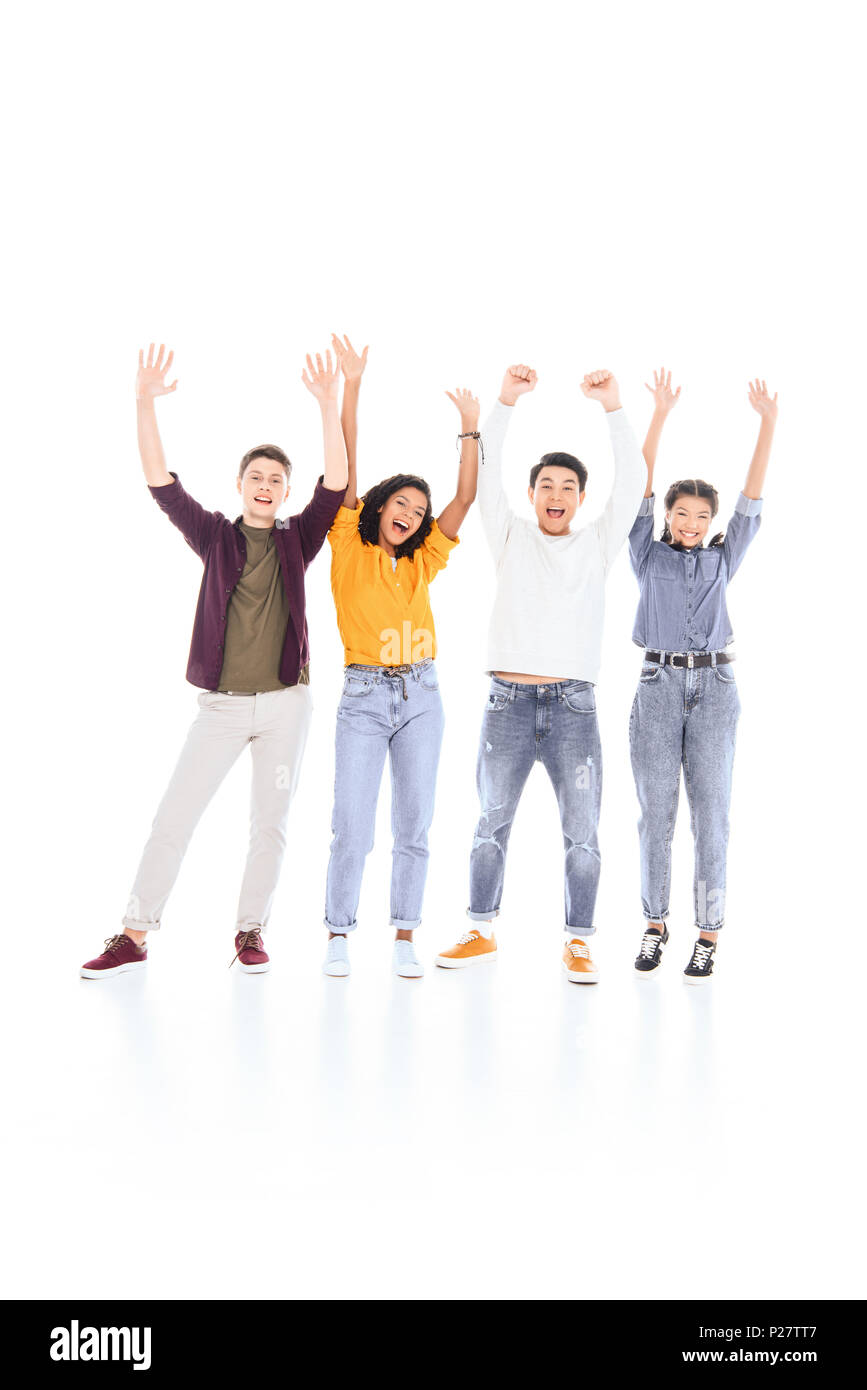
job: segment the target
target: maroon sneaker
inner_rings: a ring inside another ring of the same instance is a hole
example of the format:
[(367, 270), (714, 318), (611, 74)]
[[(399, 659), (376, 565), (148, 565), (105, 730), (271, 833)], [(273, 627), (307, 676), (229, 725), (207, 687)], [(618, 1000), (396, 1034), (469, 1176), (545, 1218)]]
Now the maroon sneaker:
[(126, 934), (120, 934), (106, 940), (104, 953), (85, 963), (80, 970), (81, 977), (88, 979), (97, 979), (144, 967), (147, 959), (147, 949), (144, 945), (140, 947)]
[(270, 960), (263, 946), (260, 927), (244, 932), (238, 932), (235, 937), (236, 955), (230, 963), (230, 967), (238, 959), (242, 971), (246, 973), (266, 973), (270, 968)]

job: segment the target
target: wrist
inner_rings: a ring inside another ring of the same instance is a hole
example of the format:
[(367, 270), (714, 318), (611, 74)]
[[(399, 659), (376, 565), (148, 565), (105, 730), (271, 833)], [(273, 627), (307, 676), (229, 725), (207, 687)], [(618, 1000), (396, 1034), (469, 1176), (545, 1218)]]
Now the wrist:
[(518, 398), (517, 396), (510, 396), (502, 392), (498, 398), (499, 402), (507, 406), (512, 407), (515, 405)]
[(615, 402), (603, 402), (605, 413), (614, 413), (622, 408), (621, 402), (618, 398)]
[(136, 392), (136, 402), (138, 407), (143, 408), (153, 408), (155, 399), (155, 397), (151, 395), (143, 395)]

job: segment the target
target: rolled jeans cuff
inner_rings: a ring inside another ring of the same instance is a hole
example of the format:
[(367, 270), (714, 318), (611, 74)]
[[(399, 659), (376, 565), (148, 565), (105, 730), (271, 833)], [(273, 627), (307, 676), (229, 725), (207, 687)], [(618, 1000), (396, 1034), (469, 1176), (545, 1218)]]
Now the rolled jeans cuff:
[(724, 920), (716, 924), (695, 922), (695, 928), (697, 931), (716, 932), (723, 929), (724, 925)]
[(500, 915), (500, 909), (493, 909), (486, 912), (476, 912), (468, 909), (466, 914), (472, 921), (492, 921)]
[(575, 937), (584, 938), (597, 934), (595, 926), (583, 927), (571, 927), (567, 925), (564, 929), (567, 938), (571, 939)]
[(357, 928), (357, 918), (350, 925), (333, 925), (327, 918), (323, 918), (325, 927), (334, 934), (347, 934), (353, 931)]
[(421, 919), (407, 920), (403, 920), (391, 915), (389, 925), (397, 930), (413, 931), (420, 926)]
[(160, 930), (160, 921), (151, 921), (141, 920), (125, 916), (122, 920), (123, 927), (142, 932), (150, 932)]

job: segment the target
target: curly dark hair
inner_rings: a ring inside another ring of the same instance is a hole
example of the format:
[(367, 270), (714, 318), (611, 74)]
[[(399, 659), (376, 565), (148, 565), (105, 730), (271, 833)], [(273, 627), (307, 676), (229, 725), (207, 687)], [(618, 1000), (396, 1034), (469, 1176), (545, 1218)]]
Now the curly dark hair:
[[(664, 500), (664, 508), (666, 512), (670, 511), (679, 497), (686, 496), (705, 499), (710, 504), (712, 517), (717, 515), (719, 507), (718, 493), (713, 486), (701, 479), (691, 479), (675, 482), (666, 492)], [(708, 543), (709, 547), (721, 546), (724, 541), (724, 533), (718, 532)], [(672, 544), (671, 532), (666, 521), (660, 540), (665, 543)], [(678, 545), (673, 548), (683, 548)]]
[(410, 487), (420, 490), (427, 499), (425, 515), (418, 529), (403, 543), (395, 549), (395, 557), (410, 557), (430, 533), (432, 522), (432, 509), (430, 488), (425, 480), (415, 475), (398, 474), (385, 479), (368, 490), (362, 497), (363, 504), (358, 525), (359, 533), (364, 544), (377, 545), (380, 525), (380, 510), (394, 494)]

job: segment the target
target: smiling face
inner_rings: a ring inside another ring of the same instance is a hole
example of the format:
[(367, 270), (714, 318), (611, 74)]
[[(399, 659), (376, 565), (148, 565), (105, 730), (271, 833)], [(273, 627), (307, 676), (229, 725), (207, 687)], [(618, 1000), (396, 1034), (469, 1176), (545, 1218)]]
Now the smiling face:
[(427, 513), (428, 500), (424, 493), (413, 487), (407, 487), (392, 494), (379, 510), (379, 521), (378, 544), (391, 554), (419, 529)]
[(670, 510), (666, 512), (666, 519), (671, 535), (671, 543), (681, 545), (687, 549), (702, 545), (712, 518), (712, 510), (710, 502), (705, 498), (684, 495), (680, 495), (675, 500)]
[(273, 525), (280, 507), (289, 495), (290, 488), (283, 465), (262, 456), (253, 458), (237, 481), (237, 487), (242, 499), (244, 523), (256, 527), (268, 527)]
[(528, 495), (534, 506), (541, 531), (550, 535), (563, 535), (568, 533), (572, 519), (585, 498), (585, 493), (579, 491), (580, 483), (576, 472), (566, 467), (545, 465), (536, 479), (535, 487), (528, 488)]

